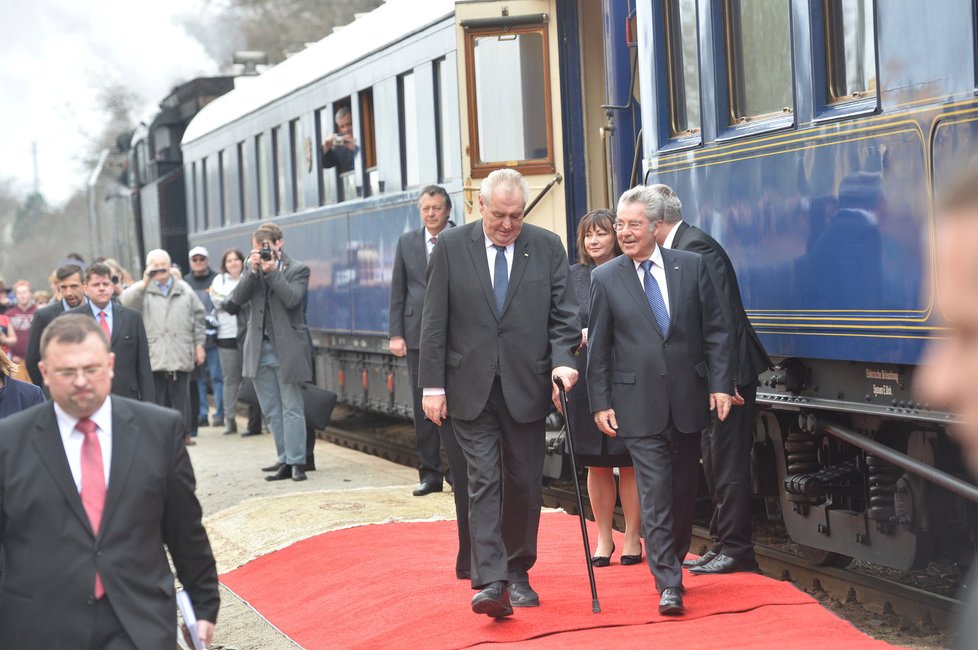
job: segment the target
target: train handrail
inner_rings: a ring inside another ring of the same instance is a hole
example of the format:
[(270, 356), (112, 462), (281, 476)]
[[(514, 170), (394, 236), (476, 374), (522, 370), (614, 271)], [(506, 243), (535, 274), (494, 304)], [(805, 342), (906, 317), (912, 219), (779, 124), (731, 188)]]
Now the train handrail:
[(554, 177), (526, 207), (523, 213), (524, 218), (539, 202), (548, 191), (557, 183), (561, 183), (563, 179), (561, 174), (557, 173)]
[(816, 420), (814, 430), (821, 430), (878, 457), (886, 462), (905, 470), (974, 503), (978, 503), (978, 487), (899, 452), (870, 438), (838, 424), (821, 420)]

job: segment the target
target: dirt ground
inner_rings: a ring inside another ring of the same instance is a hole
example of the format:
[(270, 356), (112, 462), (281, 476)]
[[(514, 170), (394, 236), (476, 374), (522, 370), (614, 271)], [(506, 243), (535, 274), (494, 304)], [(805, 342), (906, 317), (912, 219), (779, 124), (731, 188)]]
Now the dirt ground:
[[(194, 446), (189, 448), (197, 479), (197, 493), (202, 505), (205, 523), (217, 561), (219, 573), (224, 573), (266, 553), (319, 533), (365, 523), (450, 518), (454, 516), (454, 506), (450, 492), (414, 498), (411, 493), (419, 478), (414, 470), (321, 441), (317, 443), (316, 460), (317, 470), (309, 473), (306, 482), (266, 482), (260, 468), (275, 461), (274, 444), (270, 435), (247, 437), (224, 435), (217, 428), (202, 428)], [(220, 609), (213, 648), (228, 650), (284, 650), (298, 647), (235, 595), (222, 586)]]

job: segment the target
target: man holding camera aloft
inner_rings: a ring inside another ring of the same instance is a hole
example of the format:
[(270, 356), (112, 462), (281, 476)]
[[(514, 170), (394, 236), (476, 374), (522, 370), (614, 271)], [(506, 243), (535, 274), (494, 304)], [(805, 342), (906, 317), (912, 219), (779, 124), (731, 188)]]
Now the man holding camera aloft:
[(239, 306), (251, 304), (243, 351), (242, 375), (253, 379), (262, 412), (272, 432), (278, 457), (276, 465), (264, 469), (274, 472), (266, 480), (305, 480), (306, 446), (306, 428), (301, 384), (312, 379), (312, 360), (310, 340), (305, 319), (305, 305), (310, 272), (307, 266), (291, 258), (283, 251), (284, 239), (282, 230), (274, 224), (265, 224), (255, 231), (252, 238), (252, 248), (239, 283), (227, 301)]
[[(178, 410), (183, 417), (187, 432), (192, 431), (196, 414), (191, 414), (189, 382), (190, 373), (205, 360), (205, 311), (202, 303), (191, 286), (175, 274), (169, 254), (160, 248), (147, 253), (145, 272), (141, 282), (135, 283), (120, 294), (120, 303), (141, 313), (149, 347), (150, 366), (152, 370), (156, 404)], [(187, 444), (194, 444), (188, 435)]]

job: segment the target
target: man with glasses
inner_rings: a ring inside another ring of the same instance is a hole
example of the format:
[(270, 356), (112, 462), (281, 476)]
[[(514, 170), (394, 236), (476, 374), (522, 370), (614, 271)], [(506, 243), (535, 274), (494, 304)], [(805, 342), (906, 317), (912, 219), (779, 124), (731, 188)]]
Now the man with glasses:
[(681, 564), (689, 548), (698, 474), (700, 432), (710, 424), (710, 410), (716, 408), (719, 420), (727, 418), (733, 391), (730, 344), (714, 288), (702, 258), (697, 254), (658, 248), (655, 236), (662, 223), (663, 201), (660, 195), (641, 185), (621, 195), (614, 226), (623, 255), (599, 267), (592, 273), (587, 381), (591, 408), (598, 428), (606, 435), (622, 437), (633, 460), (641, 504), (647, 559), (660, 595), (659, 614), (676, 616), (684, 612)]
[(4, 648), (176, 648), (175, 587), (167, 551), (196, 612), (198, 636), (204, 645), (211, 643), (220, 599), (215, 562), (194, 491), (196, 478), (182, 441), (186, 422), (171, 410), (109, 394), (115, 361), (103, 330), (89, 315), (69, 314), (55, 319), (42, 335), (40, 370), (53, 400), (0, 420), (0, 556), (5, 559), (0, 619)]
[(85, 292), (89, 303), (68, 311), (93, 317), (109, 339), (111, 348), (116, 361), (112, 383), (112, 394), (148, 402), (154, 402), (155, 394), (147, 337), (140, 313), (124, 306), (113, 300), (115, 285), (110, 267), (103, 263), (94, 263), (85, 269)]

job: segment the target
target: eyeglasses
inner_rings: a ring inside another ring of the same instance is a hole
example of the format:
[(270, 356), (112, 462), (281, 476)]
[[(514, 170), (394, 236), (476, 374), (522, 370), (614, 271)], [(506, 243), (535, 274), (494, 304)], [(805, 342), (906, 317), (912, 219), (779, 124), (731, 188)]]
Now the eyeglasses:
[(52, 371), (52, 373), (58, 380), (66, 382), (74, 381), (78, 374), (80, 373), (88, 380), (98, 377), (105, 369), (104, 365), (90, 366), (82, 368), (60, 368)]
[(208, 259), (206, 257), (200, 256), (195, 256), (191, 258), (192, 263), (193, 262), (200, 262), (205, 261)]
[(616, 220), (613, 224), (613, 229), (617, 232), (621, 232), (627, 229), (628, 230), (634, 232), (638, 232), (645, 228), (649, 227), (650, 223), (647, 221), (640, 221), (636, 220), (625, 222)]

